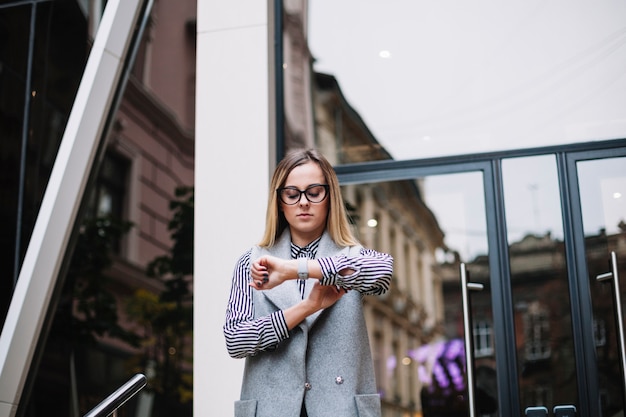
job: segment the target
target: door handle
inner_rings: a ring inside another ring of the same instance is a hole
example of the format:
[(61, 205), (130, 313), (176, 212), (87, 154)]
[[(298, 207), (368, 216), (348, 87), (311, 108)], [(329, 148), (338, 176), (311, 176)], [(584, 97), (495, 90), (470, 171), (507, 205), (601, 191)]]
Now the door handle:
[(477, 283), (468, 283), (468, 273), (466, 269), (465, 263), (460, 263), (460, 270), (462, 293), (463, 318), (464, 324), (464, 341), (466, 364), (466, 370), (468, 394), (469, 417), (475, 417), (475, 387), (473, 363), (473, 339), (471, 322), (469, 290), (479, 291), (484, 288), (483, 284)]
[(575, 417), (576, 415), (576, 407), (573, 405), (558, 405), (553, 408), (553, 412), (555, 417)]
[(611, 271), (606, 273), (601, 274), (596, 277), (596, 281), (605, 281), (612, 278), (616, 320), (617, 321), (618, 335), (618, 339), (620, 355), (622, 371), (622, 376), (624, 380), (622, 385), (624, 390), (624, 398), (626, 398), (626, 351), (624, 331), (622, 310), (621, 305), (621, 297), (618, 272), (617, 256), (615, 251), (611, 251)]
[(528, 417), (547, 417), (548, 415), (548, 410), (546, 407), (540, 406), (535, 406), (531, 407), (527, 407), (525, 410), (525, 415)]

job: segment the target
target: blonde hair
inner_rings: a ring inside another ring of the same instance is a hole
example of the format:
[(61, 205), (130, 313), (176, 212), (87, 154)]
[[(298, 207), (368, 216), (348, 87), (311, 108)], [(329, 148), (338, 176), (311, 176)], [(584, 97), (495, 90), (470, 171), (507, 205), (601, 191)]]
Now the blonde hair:
[(328, 214), (326, 222), (326, 228), (332, 240), (340, 247), (357, 245), (358, 241), (351, 230), (337, 177), (333, 168), (324, 156), (314, 149), (295, 150), (288, 153), (278, 164), (271, 179), (266, 216), (266, 228), (262, 239), (258, 245), (264, 247), (272, 247), (278, 238), (289, 225), (279, 207), (279, 202), (277, 189), (283, 187), (288, 176), (295, 167), (311, 162), (317, 163), (322, 170), (325, 180), (329, 187), (329, 195)]

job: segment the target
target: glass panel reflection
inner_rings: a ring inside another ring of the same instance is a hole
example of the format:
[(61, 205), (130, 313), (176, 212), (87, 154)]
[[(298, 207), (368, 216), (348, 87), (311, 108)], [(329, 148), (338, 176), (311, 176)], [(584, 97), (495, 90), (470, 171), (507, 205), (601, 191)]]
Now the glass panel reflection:
[[(588, 267), (593, 310), (593, 327), (600, 388), (600, 404), (604, 415), (623, 415), (625, 398), (624, 375), (620, 361), (621, 350), (618, 326), (625, 326), (626, 323), (617, 323), (612, 279), (605, 282), (597, 282), (596, 277), (607, 272), (618, 273), (622, 313), (626, 307), (626, 158), (611, 158), (607, 159), (579, 162), (577, 166), (585, 240), (585, 254)], [(617, 261), (617, 271), (612, 271), (611, 252), (615, 252)]]
[(365, 297), (365, 309), (377, 377), (377, 385), (382, 398), (383, 416), (465, 416), (468, 412), (467, 386), (459, 264), (465, 261), (473, 282), (485, 283), (486, 290), (472, 295), (471, 311), (474, 346), (474, 361), (477, 415), (498, 416), (495, 356), (487, 255), (486, 221), (481, 172), (468, 173), (431, 176), (419, 179), (343, 186), (344, 199), (350, 209), (356, 231), (363, 244), (394, 255), (394, 281), (390, 292), (383, 297)]
[(571, 320), (571, 304), (566, 266), (556, 164), (554, 155), (542, 156), (504, 160), (502, 165), (513, 299), (520, 397), (522, 411), (528, 407), (545, 407), (550, 410), (557, 404), (577, 404), (577, 381)]
[(3, 232), (0, 236), (0, 260), (5, 272), (0, 288), (0, 323), (4, 323), (4, 319), (30, 238), (65, 126), (86, 61), (87, 40), (84, 33), (85, 23), (75, 2), (41, 2), (37, 5), (24, 2), (19, 5), (3, 5), (0, 9), (0, 139), (0, 177), (2, 181), (0, 207)]
[[(0, 262), (5, 270), (4, 279), (0, 280), (0, 326), (3, 325), (20, 267), (15, 259), (21, 259), (21, 253), (16, 249), (22, 236), (18, 231), (22, 226), (18, 224), (16, 216), (18, 209), (18, 195), (20, 191), (20, 181), (24, 182), (24, 175), (20, 174), (19, 164), (24, 133), (23, 128), (25, 115), (24, 108), (26, 97), (26, 80), (21, 74), (26, 73), (28, 58), (28, 47), (30, 35), (29, 31), (17, 30), (21, 27), (27, 27), (30, 20), (30, 7), (15, 7), (0, 10), (0, 38), (2, 42), (0, 48), (0, 134), (2, 140), (0, 147), (0, 178), (2, 178), (0, 213), (4, 231), (0, 234)], [(11, 39), (12, 48), (5, 46), (7, 39)]]
[[(196, 0), (160, 3), (154, 15), (168, 17), (151, 23), (143, 47), (155, 53), (141, 55), (139, 68), (150, 68), (150, 89), (133, 76), (128, 80), (117, 114), (108, 116), (112, 126), (107, 141), (99, 171), (89, 178), (73, 242), (68, 248), (40, 338), (16, 414), (31, 417), (46, 415), (76, 416), (85, 414), (138, 371), (148, 376), (148, 385), (118, 412), (126, 416), (191, 416), (193, 404), (192, 298), (193, 236), (193, 107), (163, 92), (177, 83), (187, 86), (195, 63), (195, 35), (192, 26)], [(3, 318), (13, 290), (13, 264), (18, 264), (26, 248), (70, 112), (105, 1), (3, 1), (0, 9), (0, 123), (3, 188), (3, 219), (7, 232), (2, 237), (4, 276), (0, 298), (0, 322)], [(181, 95), (194, 98), (193, 87)], [(174, 72), (168, 64), (176, 61)]]

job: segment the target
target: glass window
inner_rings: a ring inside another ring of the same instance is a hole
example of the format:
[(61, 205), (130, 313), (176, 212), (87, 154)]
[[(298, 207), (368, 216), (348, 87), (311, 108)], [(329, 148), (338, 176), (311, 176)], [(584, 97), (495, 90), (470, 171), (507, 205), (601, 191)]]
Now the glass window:
[(594, 334), (594, 338), (596, 347), (601, 347), (606, 345), (606, 322), (602, 319), (594, 319), (593, 322)]
[(524, 317), (525, 349), (525, 359), (528, 361), (536, 361), (549, 358), (551, 353), (550, 344), (550, 323), (546, 310), (540, 306), (534, 305), (529, 307)]
[(493, 333), (493, 328), (490, 322), (483, 320), (476, 320), (474, 323), (473, 335), (474, 339), (474, 350), (475, 358), (489, 356), (494, 354)]
[[(130, 161), (118, 155), (107, 151), (103, 159), (98, 178), (93, 188), (89, 197), (89, 204), (86, 214), (86, 222), (99, 222), (121, 228), (120, 231), (126, 231), (131, 224), (127, 224), (127, 217), (125, 213), (125, 209), (127, 202), (127, 186)], [(124, 234), (121, 234), (111, 241), (113, 252), (117, 255), (121, 255), (121, 245)]]
[(93, 190), (93, 194), (91, 200), (91, 206), (88, 215), (93, 218), (111, 216), (120, 219), (124, 218), (124, 201), (127, 191), (127, 186), (129, 165), (129, 161), (120, 156), (109, 152), (104, 157), (97, 182)]

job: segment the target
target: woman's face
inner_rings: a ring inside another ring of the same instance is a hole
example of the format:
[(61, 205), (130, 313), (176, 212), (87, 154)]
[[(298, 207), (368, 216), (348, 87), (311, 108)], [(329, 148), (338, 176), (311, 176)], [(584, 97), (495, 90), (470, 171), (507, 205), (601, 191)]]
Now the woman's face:
[[(304, 246), (314, 240), (322, 234), (325, 228), (329, 204), (328, 187), (310, 187), (314, 185), (327, 185), (322, 170), (316, 162), (308, 162), (293, 169), (288, 175), (279, 198), (280, 209), (283, 213), (290, 227), (292, 242), (299, 246)], [(323, 198), (321, 202), (310, 202), (309, 199), (316, 201)], [(308, 189), (307, 193), (300, 192)], [(294, 204), (286, 204), (285, 201), (289, 202)]]

